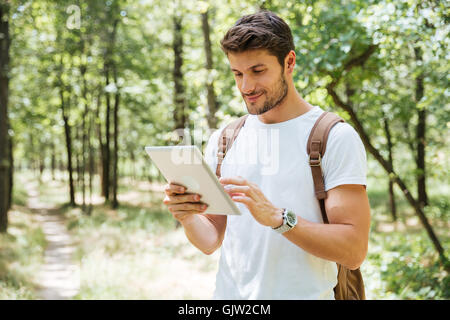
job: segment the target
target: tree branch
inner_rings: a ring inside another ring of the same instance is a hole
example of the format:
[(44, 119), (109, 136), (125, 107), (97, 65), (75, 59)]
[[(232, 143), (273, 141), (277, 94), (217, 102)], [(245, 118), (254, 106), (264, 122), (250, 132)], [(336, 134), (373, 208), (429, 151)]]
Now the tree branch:
[(378, 47), (378, 45), (372, 44), (368, 46), (368, 47), (361, 55), (354, 58), (347, 62), (345, 66), (344, 65), (344, 70), (348, 72), (349, 71), (354, 67), (359, 66), (363, 66), (364, 64), (369, 58), (376, 50)]
[[(441, 259), (445, 264), (447, 260), (442, 246), (418, 202), (413, 197), (406, 186), (404, 182), (394, 171), (390, 162), (385, 160), (376, 148), (372, 144), (368, 135), (365, 131), (354, 110), (351, 102), (345, 103), (338, 95), (335, 90), (342, 77), (342, 75), (338, 78), (333, 80), (326, 88), (328, 93), (332, 98), (335, 104), (345, 110), (350, 116), (351, 120), (360, 136), (366, 148), (392, 177), (393, 181), (398, 185), (404, 194), (411, 206), (414, 208), (417, 215), (421, 221), (440, 256)], [(345, 65), (344, 70), (348, 72), (355, 66), (363, 66), (364, 64), (375, 51), (377, 46), (371, 44), (363, 54), (351, 60)]]

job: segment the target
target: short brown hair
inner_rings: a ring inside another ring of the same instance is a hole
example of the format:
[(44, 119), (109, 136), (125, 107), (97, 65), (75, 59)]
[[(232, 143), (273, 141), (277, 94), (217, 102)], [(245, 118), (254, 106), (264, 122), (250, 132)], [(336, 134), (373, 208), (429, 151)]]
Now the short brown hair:
[(264, 10), (257, 13), (244, 16), (237, 21), (234, 26), (230, 28), (221, 41), (221, 49), (227, 54), (230, 52), (242, 52), (254, 49), (267, 49), (271, 55), (276, 56), (281, 66), (284, 67), (284, 60), (286, 56), (291, 50), (295, 50), (293, 39), (290, 27), (282, 19), (272, 12)]

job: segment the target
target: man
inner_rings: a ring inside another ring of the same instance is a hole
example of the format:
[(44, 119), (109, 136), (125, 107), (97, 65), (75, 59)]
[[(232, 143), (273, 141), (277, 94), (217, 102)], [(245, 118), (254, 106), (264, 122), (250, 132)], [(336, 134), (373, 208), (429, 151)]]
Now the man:
[[(293, 84), (293, 74), (296, 58), (290, 26), (272, 12), (263, 11), (240, 18), (220, 42), (228, 58), (237, 86), (246, 104), (249, 115), (237, 138), (222, 163), (220, 181), (242, 212), (242, 216), (234, 216), (202, 214), (206, 210), (197, 194), (184, 194), (184, 188), (171, 184), (166, 185), (164, 202), (175, 218), (181, 223), (190, 242), (207, 255), (221, 247), (221, 254), (214, 298), (219, 299), (334, 299), (333, 289), (337, 282), (337, 262), (351, 269), (357, 269), (362, 263), (367, 253), (370, 218), (369, 204), (365, 188), (366, 180), (366, 153), (357, 132), (348, 123), (339, 123), (332, 128), (328, 138), (327, 149), (322, 161), (327, 196), (325, 203), (329, 224), (323, 224), (320, 208), (314, 193), (313, 182), (306, 149), (308, 136), (316, 120), (324, 111), (317, 106), (312, 106), (302, 99)], [(215, 173), (217, 162), (218, 140), (223, 126), (210, 137), (204, 156)], [(283, 218), (284, 207), (294, 212), (297, 218), (296, 224), (281, 234), (276, 231), (286, 224)], [(269, 157), (259, 157), (258, 161), (242, 161), (244, 155), (260, 155), (264, 153)], [(275, 165), (266, 171), (267, 158)]]

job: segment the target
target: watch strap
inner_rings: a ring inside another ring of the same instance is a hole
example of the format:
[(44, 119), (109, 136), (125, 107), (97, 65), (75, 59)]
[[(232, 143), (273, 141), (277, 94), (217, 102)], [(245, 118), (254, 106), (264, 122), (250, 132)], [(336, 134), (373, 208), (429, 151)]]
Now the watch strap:
[(288, 224), (287, 217), (288, 210), (285, 208), (283, 208), (283, 222), (281, 226), (272, 229), (275, 231), (281, 234), (287, 231), (288, 231), (294, 227), (294, 226)]

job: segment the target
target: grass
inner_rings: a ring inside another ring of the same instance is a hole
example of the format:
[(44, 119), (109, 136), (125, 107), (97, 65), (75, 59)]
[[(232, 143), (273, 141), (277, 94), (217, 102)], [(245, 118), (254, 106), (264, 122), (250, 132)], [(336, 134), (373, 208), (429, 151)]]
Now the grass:
[(43, 262), (43, 255), (46, 242), (44, 234), (36, 218), (25, 206), (27, 202), (27, 192), (24, 187), (26, 182), (22, 178), (16, 180), (13, 193), (13, 206), (8, 215), (8, 228), (6, 233), (0, 235), (0, 300), (11, 299), (36, 299), (34, 279)]
[(34, 279), (43, 263), (43, 255), (46, 244), (45, 236), (40, 227), (38, 222), (25, 208), (15, 205), (9, 213), (9, 224), (7, 234), (0, 234), (0, 300), (11, 299), (36, 299)]

